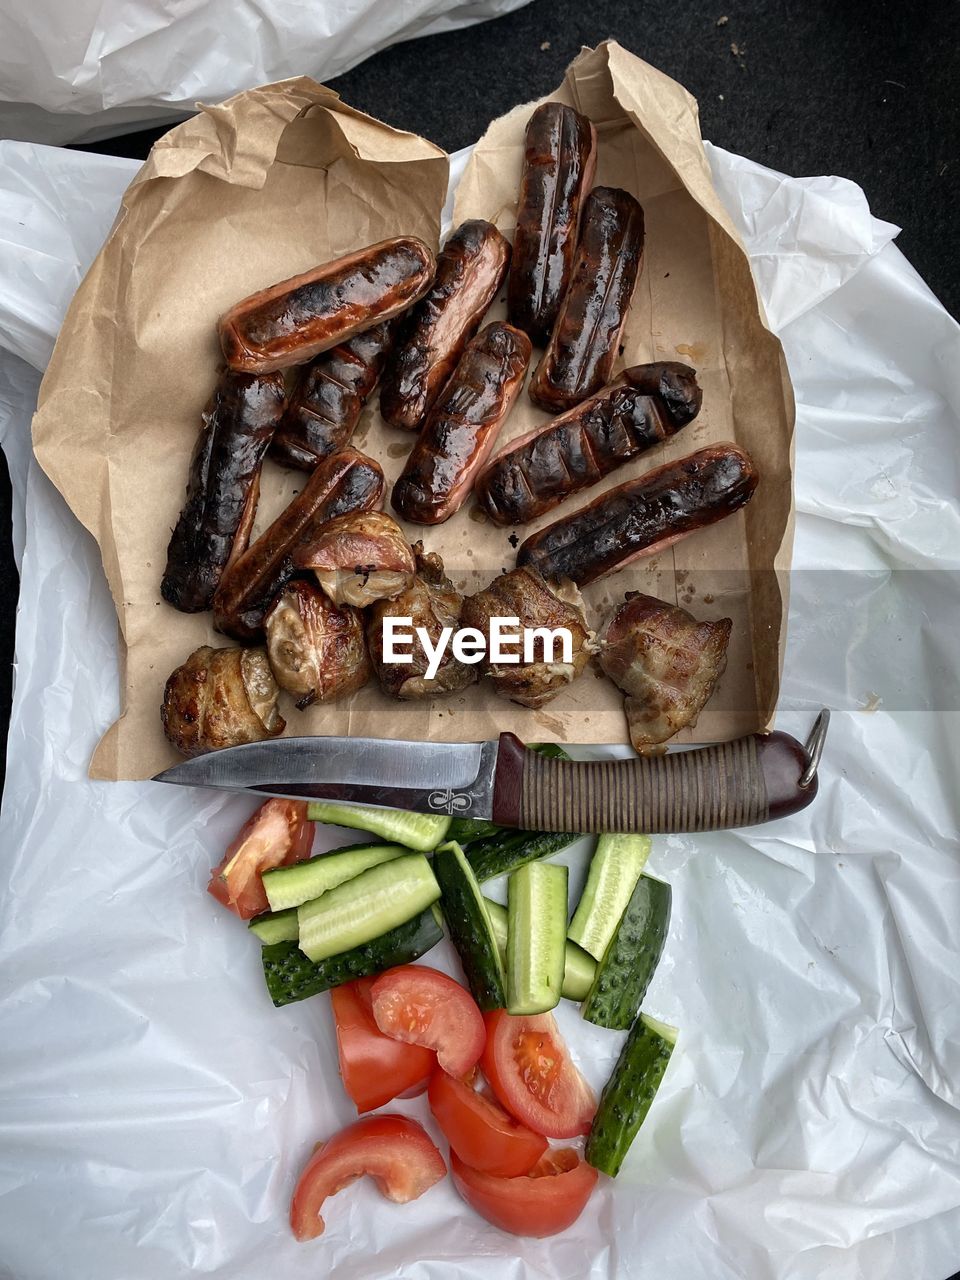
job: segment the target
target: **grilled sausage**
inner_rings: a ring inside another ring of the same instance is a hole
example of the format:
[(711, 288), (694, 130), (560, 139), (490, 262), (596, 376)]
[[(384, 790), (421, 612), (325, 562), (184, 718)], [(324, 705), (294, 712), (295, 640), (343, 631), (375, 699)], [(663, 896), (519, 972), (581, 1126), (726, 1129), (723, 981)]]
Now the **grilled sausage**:
[(473, 477), (483, 464), (521, 388), (531, 353), (531, 343), (524, 333), (501, 321), (486, 326), (469, 344), (455, 372), (431, 412), (393, 488), (391, 503), (403, 519), (420, 524), (442, 523), (459, 509), (471, 489)]
[(165, 736), (185, 756), (194, 756), (209, 751), (275, 737), (284, 731), (285, 722), (277, 710), (279, 690), (263, 648), (220, 648), (201, 646), (166, 681), (161, 717)]
[(581, 586), (620, 569), (638, 558), (656, 553), (688, 534), (724, 519), (750, 501), (759, 477), (750, 456), (733, 444), (725, 443), (703, 449), (613, 489), (571, 515), (558, 520), (525, 540), (518, 549), (517, 564), (535, 566), (548, 580), (566, 576)]
[(593, 180), (596, 163), (597, 139), (593, 124), (569, 106), (550, 101), (540, 106), (531, 116), (526, 128), (524, 162), (519, 195), (516, 228), (508, 286), (508, 319), (525, 332), (537, 346), (546, 346), (571, 276), (582, 207)]
[(235, 563), (224, 576), (214, 599), (215, 626), (222, 632), (240, 639), (250, 639), (262, 634), (265, 614), (285, 585), (295, 574), (294, 553), (315, 535), (323, 522), (350, 512), (371, 510), (382, 502), (384, 483), (382, 469), (372, 460), (350, 448), (328, 458), (315, 470), (301, 492)]
[(581, 229), (571, 280), (543, 357), (530, 383), (530, 397), (536, 405), (553, 412), (562, 412), (592, 395), (609, 381), (634, 289), (641, 269), (644, 240), (644, 220), (642, 207), (628, 192), (615, 188), (595, 187), (584, 202)]
[(363, 408), (379, 377), (394, 331), (394, 322), (385, 322), (356, 335), (344, 343), (317, 357), (302, 369), (270, 448), (270, 456), (282, 465), (311, 472), (325, 457), (346, 447), (357, 425)]
[(246, 548), (257, 509), (261, 463), (282, 412), (284, 394), (283, 379), (278, 373), (261, 377), (224, 370), (202, 415), (203, 425), (193, 453), (185, 502), (168, 545), (166, 568), (161, 583), (161, 595), (169, 603), (185, 613), (208, 609), (226, 566)]
[(693, 369), (681, 363), (664, 362), (630, 367), (594, 397), (514, 441), (487, 465), (475, 482), (476, 497), (496, 525), (523, 525), (548, 511), (567, 498), (592, 485), (634, 457), (669, 438), (697, 416), (703, 397)]
[(295, 556), (297, 568), (312, 570), (321, 588), (336, 606), (348, 605), (364, 608), (380, 600), (393, 598), (411, 586), (415, 571), (415, 556), (400, 527), (392, 517), (381, 511), (352, 512), (328, 522), (317, 532), (314, 538), (300, 547)]
[(437, 259), (437, 272), (431, 288), (401, 323), (401, 331), (384, 373), (380, 397), (380, 413), (389, 425), (417, 431), (458, 363), (468, 341), (475, 334), (507, 271), (511, 246), (493, 224), (479, 219), (462, 224), (448, 239)]
[[(595, 638), (586, 623), (583, 602), (576, 587), (571, 582), (547, 583), (536, 569), (521, 567), (495, 578), (486, 589), (465, 600), (461, 612), (461, 626), (476, 628), (486, 636), (488, 656), (492, 619), (497, 618), (517, 618), (522, 631), (542, 629), (535, 643), (531, 662), (524, 661), (521, 652), (514, 663), (494, 663), (486, 656), (482, 663), (482, 671), (498, 695), (532, 708), (539, 708), (554, 698), (581, 674), (595, 646)], [(569, 653), (564, 655), (562, 644), (557, 652), (548, 642), (543, 632), (569, 633)]]
[(422, 241), (413, 237), (401, 237), (374, 244), (264, 289), (237, 303), (219, 319), (219, 333), (224, 355), (231, 368), (252, 372), (264, 372), (300, 364), (406, 309), (428, 289), (435, 267), (434, 255)]

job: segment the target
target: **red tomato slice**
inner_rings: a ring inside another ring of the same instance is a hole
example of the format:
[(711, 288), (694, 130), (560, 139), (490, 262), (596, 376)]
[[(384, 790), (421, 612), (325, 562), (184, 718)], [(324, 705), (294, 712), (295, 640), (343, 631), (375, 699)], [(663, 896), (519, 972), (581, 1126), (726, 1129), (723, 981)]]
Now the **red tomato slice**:
[(306, 802), (272, 798), (255, 811), (228, 848), (220, 864), (212, 871), (208, 890), (215, 898), (241, 918), (248, 919), (268, 909), (269, 905), (261, 879), (261, 873), (276, 867), (300, 862), (310, 855), (313, 837), (313, 825), (307, 818)]
[(379, 1030), (373, 1016), (370, 992), (374, 979), (364, 978), (340, 986), (331, 992), (332, 1004), (335, 1019), (340, 1071), (345, 1090), (361, 1113), (372, 1110), (401, 1095), (414, 1096), (407, 1091), (422, 1092), (436, 1066), (436, 1056), (427, 1048), (402, 1042), (385, 1035)]
[(485, 1015), (487, 1041), (482, 1060), (482, 1068), (502, 1106), (527, 1127), (549, 1138), (568, 1138), (588, 1132), (597, 1106), (594, 1093), (572, 1061), (551, 1013), (516, 1017), (498, 1009)]
[(301, 1174), (291, 1202), (290, 1223), (296, 1238), (302, 1242), (319, 1236), (325, 1228), (319, 1212), (326, 1198), (337, 1193), (354, 1180), (366, 1174), (373, 1177), (383, 1195), (392, 1201), (403, 1203), (416, 1199), (445, 1176), (446, 1168), (443, 1157), (419, 1123), (401, 1115), (384, 1114), (362, 1118), (317, 1147)]
[(371, 993), (374, 1017), (380, 1030), (395, 1039), (427, 1047), (435, 1051), (440, 1068), (458, 1078), (463, 1077), (477, 1062), (483, 1050), (485, 1038), (483, 1017), (470, 994), (449, 976), (427, 966), (405, 965), (388, 970), (374, 981)]
[(459, 1193), (476, 1212), (501, 1230), (523, 1236), (544, 1237), (563, 1231), (578, 1218), (598, 1180), (597, 1171), (583, 1161), (572, 1148), (549, 1151), (526, 1176), (507, 1178), (498, 1177), (471, 1168), (463, 1162), (455, 1151), (451, 1151), (451, 1173)]
[(546, 1139), (520, 1124), (495, 1103), (476, 1091), (469, 1083), (456, 1080), (442, 1071), (435, 1071), (430, 1081), (428, 1099), (432, 1113), (453, 1150), (461, 1160), (473, 1169), (506, 1178), (513, 1178), (528, 1173), (548, 1149)]

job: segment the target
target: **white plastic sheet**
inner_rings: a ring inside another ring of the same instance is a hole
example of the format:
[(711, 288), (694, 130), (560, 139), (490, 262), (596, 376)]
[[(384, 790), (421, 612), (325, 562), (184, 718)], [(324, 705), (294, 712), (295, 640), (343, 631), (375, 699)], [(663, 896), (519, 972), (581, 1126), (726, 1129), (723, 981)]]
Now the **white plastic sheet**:
[[(344, 1280), (615, 1276), (638, 1280), (942, 1280), (955, 1268), (960, 1227), (957, 772), (960, 719), (955, 668), (959, 331), (890, 241), (895, 229), (872, 219), (859, 189), (839, 179), (792, 180), (711, 147), (715, 179), (751, 250), (770, 316), (784, 338), (798, 397), (796, 566), (779, 726), (802, 735), (822, 702), (834, 709), (817, 804), (795, 817), (751, 832), (656, 838), (650, 866), (674, 885), (674, 924), (646, 1008), (682, 1028), (679, 1046), (654, 1108), (618, 1181), (605, 1184), (574, 1229), (550, 1242), (521, 1241), (495, 1232), (463, 1207), (448, 1180), (412, 1206), (392, 1207), (362, 1183), (330, 1202), (325, 1236), (297, 1246), (285, 1223), (288, 1195), (313, 1142), (352, 1118), (337, 1076), (327, 997), (274, 1011), (261, 988), (256, 944), (203, 892), (209, 869), (251, 806), (238, 799), (146, 784), (88, 784), (83, 773), (92, 747), (117, 710), (115, 620), (93, 544), (29, 458), (28, 421), (39, 376), (68, 296), (107, 228), (132, 164), (8, 143), (0, 152), (0, 430), (14, 476), (23, 585), (7, 788), (0, 817), (2, 965), (7, 993), (0, 1015), (0, 1273), (21, 1280), (164, 1280), (198, 1273), (237, 1280), (328, 1275)], [(565, 1007), (560, 1021), (585, 1072), (600, 1085), (621, 1037), (589, 1027)], [(570, 854), (576, 892), (585, 855)], [(400, 1105), (423, 1117), (422, 1099)]]
[(170, 124), (195, 110), (197, 100), (216, 103), (250, 86), (304, 74), (326, 82), (394, 43), (473, 25), (522, 7), (528, 0), (370, 0), (254, 0), (153, 0), (149, 4), (124, 0), (4, 0), (0, 7), (0, 137), (59, 144), (89, 141), (155, 125)]

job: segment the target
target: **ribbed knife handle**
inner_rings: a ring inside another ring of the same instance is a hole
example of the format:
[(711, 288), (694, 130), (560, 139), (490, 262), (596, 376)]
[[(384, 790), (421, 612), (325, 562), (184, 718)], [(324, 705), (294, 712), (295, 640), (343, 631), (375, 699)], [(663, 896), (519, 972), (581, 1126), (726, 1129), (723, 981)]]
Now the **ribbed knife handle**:
[(545, 758), (529, 750), (513, 734), (500, 735), (492, 817), (497, 824), (531, 830), (644, 833), (691, 832), (751, 826), (798, 811), (810, 803), (818, 792), (816, 775), (805, 787), (799, 781), (808, 761), (802, 744), (783, 732), (773, 732), (659, 756), (621, 760), (579, 762)]

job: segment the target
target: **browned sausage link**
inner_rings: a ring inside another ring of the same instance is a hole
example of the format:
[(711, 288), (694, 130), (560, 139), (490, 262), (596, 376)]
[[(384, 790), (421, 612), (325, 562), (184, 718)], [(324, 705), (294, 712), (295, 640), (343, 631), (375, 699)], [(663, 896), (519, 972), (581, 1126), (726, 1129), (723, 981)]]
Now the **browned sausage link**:
[(518, 565), (533, 565), (548, 581), (567, 577), (582, 586), (619, 569), (639, 557), (654, 553), (684, 536), (725, 518), (747, 503), (758, 484), (758, 475), (750, 457), (735, 445), (726, 443), (705, 448), (609, 491), (589, 505), (534, 534), (521, 544), (517, 557)]
[(401, 517), (417, 524), (439, 524), (458, 510), (471, 489), (474, 476), (483, 464), (521, 388), (531, 353), (530, 340), (524, 333), (501, 321), (486, 326), (469, 344), (452, 378), (448, 382), (429, 416), (392, 490), (392, 505)]
[(346, 342), (319, 356), (301, 369), (298, 380), (270, 448), (270, 455), (283, 466), (312, 471), (322, 459), (346, 446), (355, 430), (363, 408), (379, 377), (394, 330), (394, 322), (386, 322), (356, 335)]
[(531, 116), (526, 129), (524, 163), (518, 202), (517, 221), (508, 286), (508, 318), (538, 345), (546, 346), (570, 280), (582, 207), (593, 180), (596, 163), (597, 137), (593, 124), (569, 106), (550, 101), (540, 106)]
[(693, 368), (673, 361), (631, 367), (595, 396), (512, 443), (486, 466), (474, 485), (477, 498), (496, 525), (517, 525), (533, 520), (572, 495), (598, 482), (623, 464), (676, 433), (697, 415), (703, 398)]
[(263, 458), (283, 409), (284, 388), (281, 375), (256, 376), (224, 370), (202, 415), (203, 425), (192, 458), (185, 501), (168, 546), (166, 567), (161, 583), (161, 597), (184, 613), (208, 609), (227, 564), (247, 546), (259, 495), (259, 477)]
[(293, 554), (314, 536), (325, 521), (350, 512), (371, 510), (381, 505), (384, 489), (384, 476), (377, 462), (351, 449), (329, 456), (314, 472), (301, 492), (225, 574), (214, 599), (215, 626), (219, 631), (244, 641), (262, 634), (265, 615), (273, 601), (296, 572)]
[(581, 229), (571, 280), (544, 355), (530, 383), (530, 398), (541, 407), (557, 413), (570, 408), (594, 393), (609, 381), (633, 292), (640, 272), (644, 245), (644, 219), (641, 205), (629, 194), (621, 189), (598, 187), (592, 190), (584, 204)]
[(413, 236), (385, 240), (281, 282), (240, 301), (219, 319), (219, 333), (224, 354), (231, 368), (256, 372), (280, 369), (305, 362), (362, 331), (392, 318), (419, 298), (429, 286), (435, 267), (434, 256), (425, 244)]
[(468, 341), (476, 332), (505, 275), (510, 258), (510, 245), (492, 223), (481, 220), (467, 221), (451, 234), (438, 257), (434, 284), (403, 321), (397, 343), (386, 365), (380, 397), (380, 411), (386, 423), (409, 430), (418, 430), (443, 387), (452, 374)]

